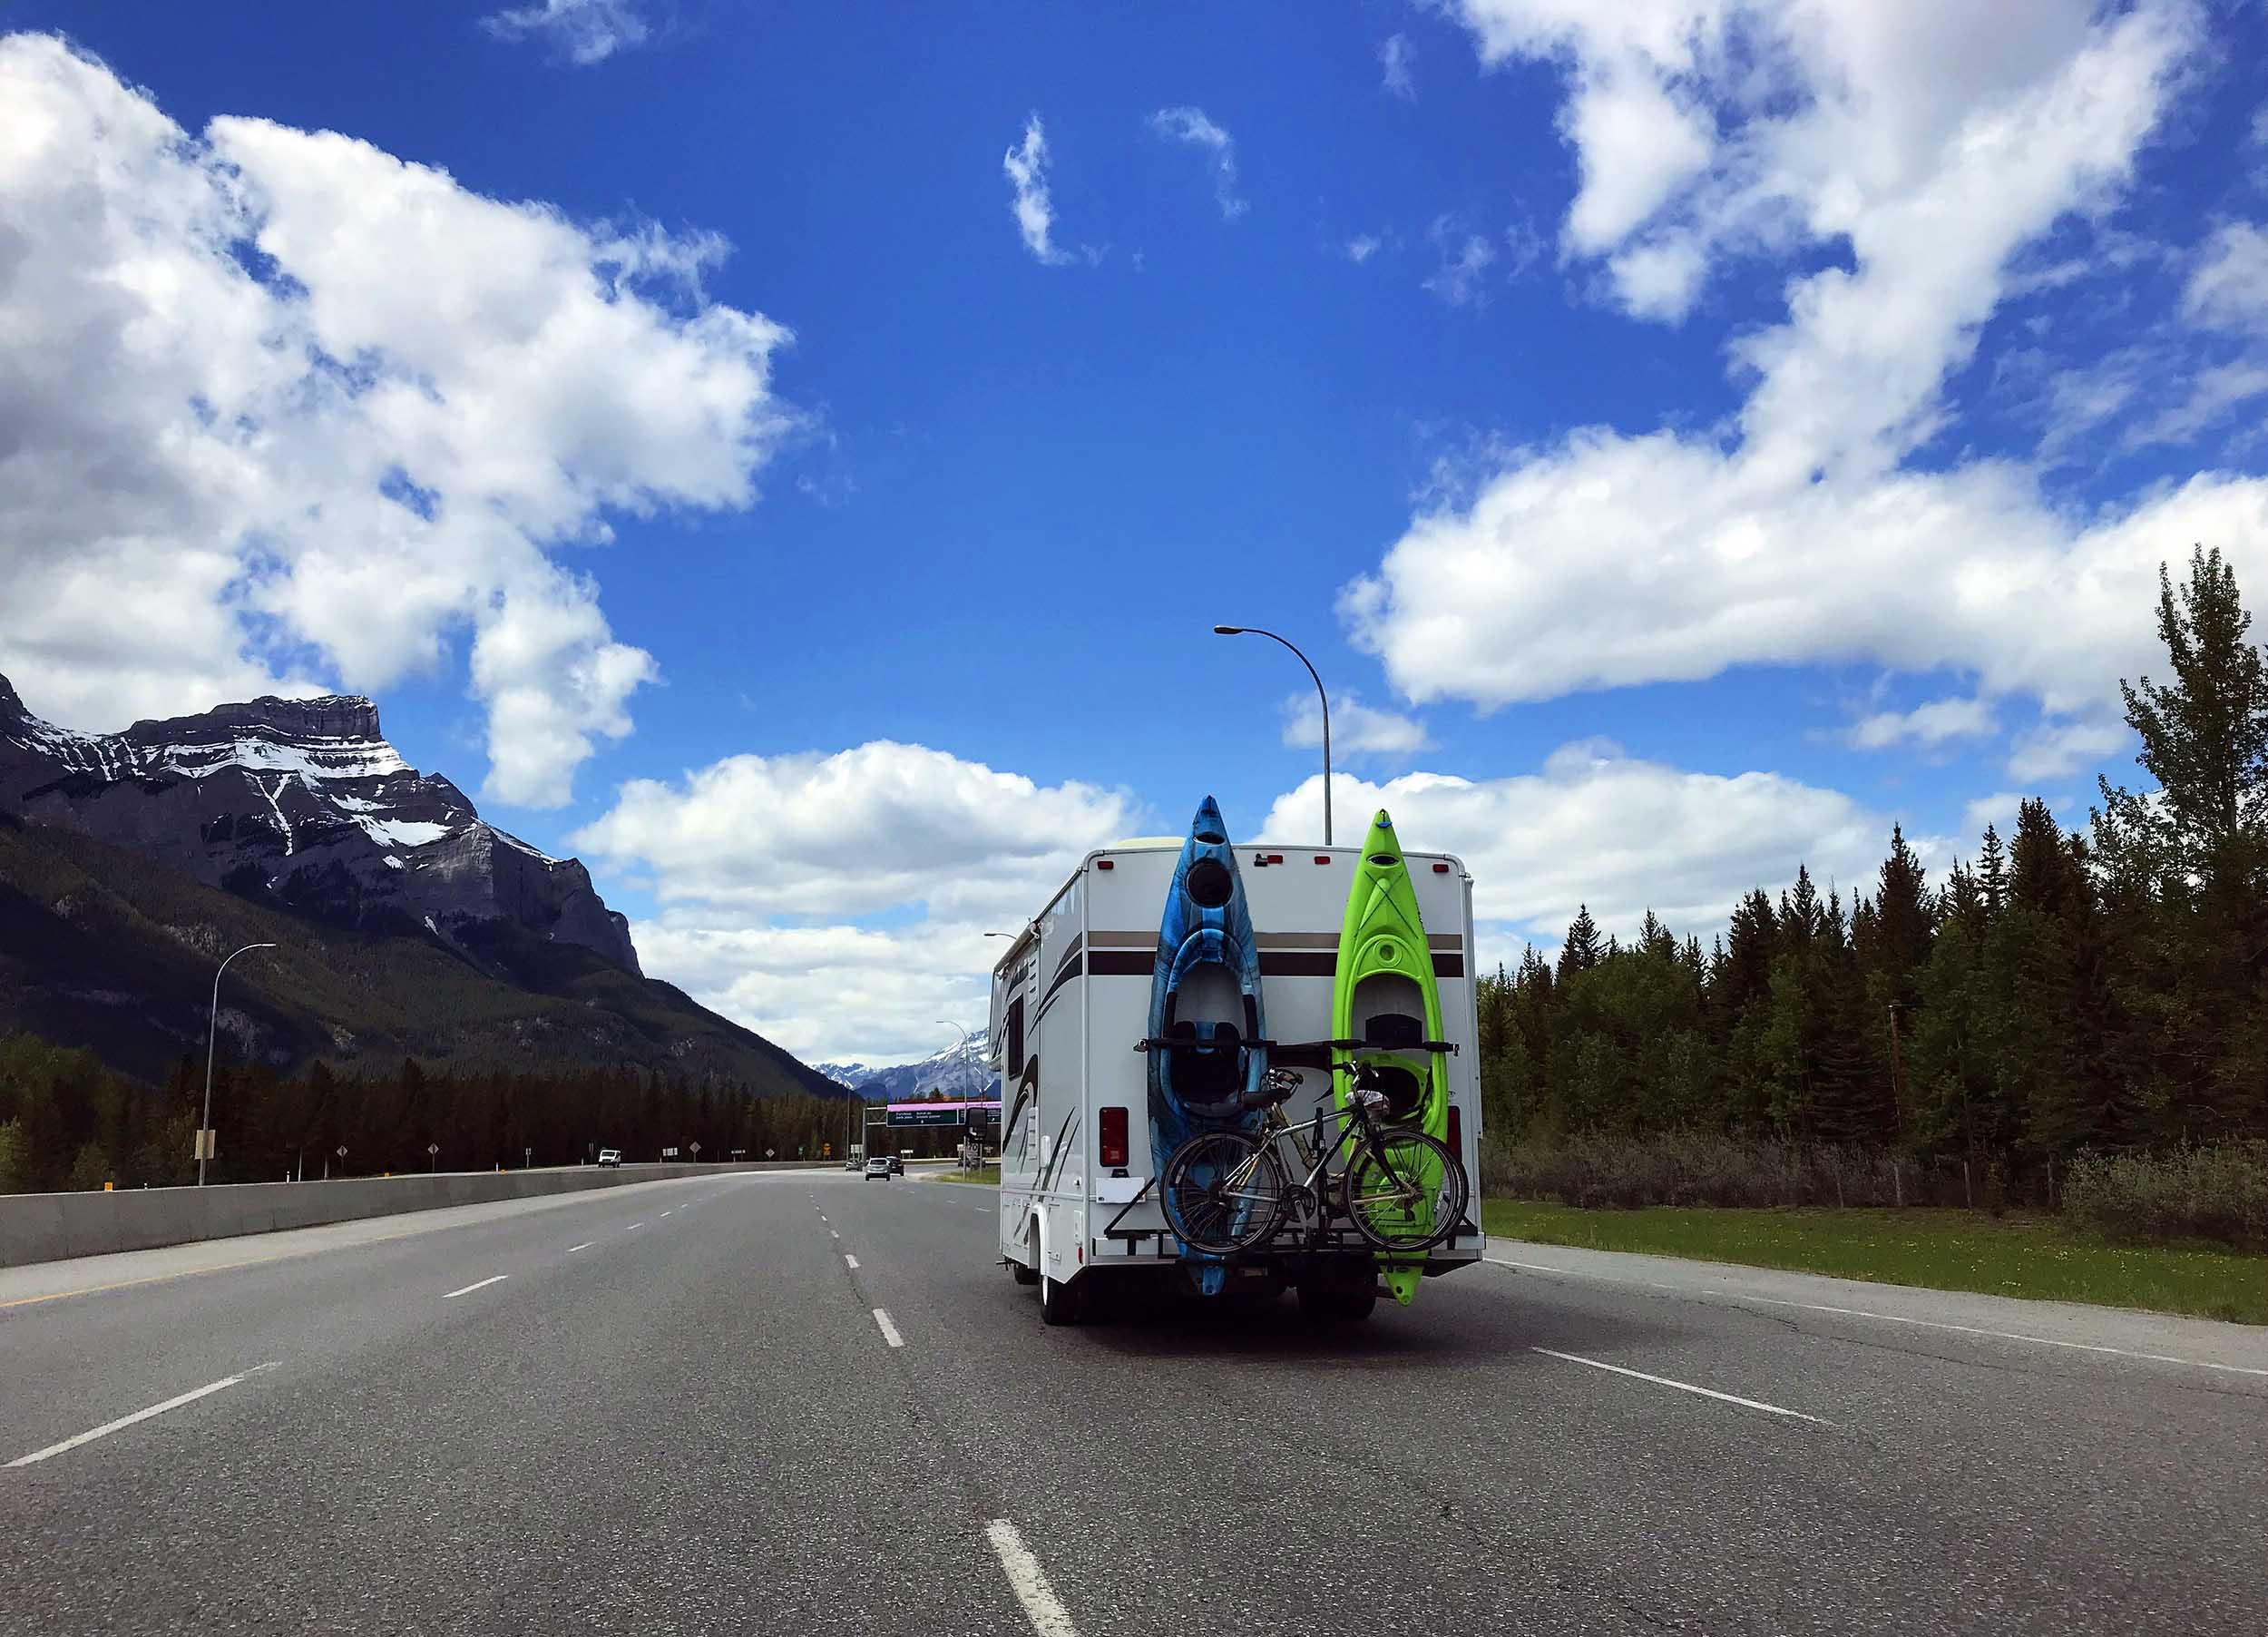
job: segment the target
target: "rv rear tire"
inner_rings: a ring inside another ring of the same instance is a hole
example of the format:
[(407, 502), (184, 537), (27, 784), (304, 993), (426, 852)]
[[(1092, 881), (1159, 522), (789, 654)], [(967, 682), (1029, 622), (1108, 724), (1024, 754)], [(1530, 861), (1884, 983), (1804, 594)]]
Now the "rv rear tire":
[(1041, 1276), (1038, 1269), (1019, 1261), (1010, 1261), (1008, 1265), (1017, 1285), (1029, 1286), (1038, 1282)]
[(1041, 1312), (1043, 1322), (1051, 1327), (1070, 1326), (1079, 1322), (1081, 1292), (1068, 1282), (1042, 1277), (1041, 1280)]

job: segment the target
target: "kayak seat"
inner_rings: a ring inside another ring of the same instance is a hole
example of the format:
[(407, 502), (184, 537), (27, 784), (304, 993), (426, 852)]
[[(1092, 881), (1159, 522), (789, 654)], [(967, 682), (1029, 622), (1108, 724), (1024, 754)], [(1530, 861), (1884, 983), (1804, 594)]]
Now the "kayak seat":
[(1403, 1014), (1379, 1014), (1365, 1019), (1363, 1037), (1365, 1044), (1394, 1048), (1416, 1046), (1424, 1039), (1422, 1021), (1419, 1018)]
[(1176, 1023), (1173, 1038), (1191, 1043), (1170, 1047), (1169, 1081), (1177, 1095), (1194, 1110), (1232, 1104), (1240, 1088), (1242, 1063), (1241, 1034), (1233, 1023), (1222, 1022), (1210, 1025), (1207, 1035), (1199, 1037), (1193, 1024), (1185, 1021)]
[(1388, 1117), (1399, 1120), (1411, 1118), (1419, 1113), (1423, 1101), (1425, 1088), (1420, 1078), (1406, 1068), (1392, 1064), (1365, 1064), (1355, 1078), (1358, 1088), (1374, 1090), (1386, 1095)]

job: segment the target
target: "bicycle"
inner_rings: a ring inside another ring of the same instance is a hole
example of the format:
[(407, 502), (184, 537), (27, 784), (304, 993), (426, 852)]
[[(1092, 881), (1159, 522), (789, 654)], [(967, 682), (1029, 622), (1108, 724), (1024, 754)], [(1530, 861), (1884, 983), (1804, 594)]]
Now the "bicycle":
[[(1386, 1128), (1378, 1116), (1391, 1100), (1365, 1083), (1362, 1067), (1340, 1064), (1332, 1070), (1357, 1076), (1349, 1107), (1332, 1111), (1319, 1103), (1313, 1120), (1294, 1127), (1283, 1115), (1282, 1105), (1301, 1088), (1300, 1076), (1289, 1069), (1269, 1070), (1264, 1090), (1246, 1101), (1266, 1106), (1268, 1117), (1262, 1139), (1230, 1131), (1199, 1133), (1176, 1148), (1159, 1177), (1159, 1199), (1167, 1223), (1184, 1244), (1203, 1253), (1226, 1256), (1262, 1244), (1278, 1232), (1286, 1215), (1296, 1211), (1313, 1240), (1331, 1220), (1324, 1210), (1325, 1188), (1335, 1181), (1340, 1211), (1376, 1250), (1404, 1256), (1429, 1249), (1456, 1233), (1470, 1203), (1470, 1181), (1459, 1159), (1447, 1146), (1422, 1131)], [(1288, 1137), (1305, 1170), (1303, 1181), (1292, 1183), (1277, 1151)], [(1311, 1147), (1303, 1131), (1321, 1144), (1325, 1123), (1335, 1120), (1338, 1132), (1326, 1146)], [(1328, 1165), (1350, 1143), (1353, 1151), (1344, 1170), (1332, 1176)]]

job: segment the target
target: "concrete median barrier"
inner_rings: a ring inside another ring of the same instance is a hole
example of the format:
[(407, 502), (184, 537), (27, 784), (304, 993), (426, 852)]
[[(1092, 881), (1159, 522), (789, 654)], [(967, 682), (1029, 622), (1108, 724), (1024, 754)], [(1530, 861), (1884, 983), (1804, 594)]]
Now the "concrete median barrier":
[(0, 1266), (12, 1266), (284, 1230), (439, 1208), (572, 1192), (673, 1178), (757, 1171), (837, 1169), (840, 1162), (662, 1164), (430, 1174), (316, 1181), (220, 1185), (94, 1192), (0, 1195)]

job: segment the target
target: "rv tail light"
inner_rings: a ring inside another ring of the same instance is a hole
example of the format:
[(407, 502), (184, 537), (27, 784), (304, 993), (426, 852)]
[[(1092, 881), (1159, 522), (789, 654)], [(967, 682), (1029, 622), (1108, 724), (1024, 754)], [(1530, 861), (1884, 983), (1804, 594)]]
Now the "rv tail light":
[(1100, 870), (1110, 870), (1113, 868), (1114, 865), (1112, 860), (1106, 858), (1098, 861), (1097, 868)]
[(1317, 865), (1328, 865), (1331, 861), (1330, 856), (1325, 854), (1314, 855), (1314, 863)]
[(1100, 1112), (1099, 1161), (1106, 1168), (1125, 1167), (1129, 1162), (1129, 1111), (1124, 1106), (1105, 1106)]
[(1461, 1132), (1461, 1110), (1452, 1103), (1447, 1109), (1447, 1142), (1452, 1152), (1461, 1160), (1463, 1152)]
[(1282, 865), (1285, 860), (1282, 855), (1270, 854), (1266, 856), (1266, 862), (1272, 865)]
[(1450, 873), (1450, 866), (1444, 862), (1435, 862), (1432, 868), (1433, 873), (1440, 874)]

